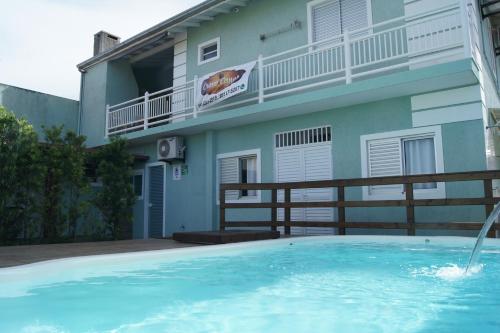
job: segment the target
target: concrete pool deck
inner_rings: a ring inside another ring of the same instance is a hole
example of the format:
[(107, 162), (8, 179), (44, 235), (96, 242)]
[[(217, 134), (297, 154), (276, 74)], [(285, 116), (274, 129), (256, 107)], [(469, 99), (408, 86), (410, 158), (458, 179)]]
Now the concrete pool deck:
[(170, 239), (150, 239), (146, 240), (133, 240), (113, 241), (91, 242), (56, 244), (9, 246), (4, 246), (0, 247), (0, 268), (9, 267), (33, 263), (48, 260), (72, 257), (105, 254), (111, 254), (133, 252), (172, 249), (198, 246), (202, 245), (180, 243)]

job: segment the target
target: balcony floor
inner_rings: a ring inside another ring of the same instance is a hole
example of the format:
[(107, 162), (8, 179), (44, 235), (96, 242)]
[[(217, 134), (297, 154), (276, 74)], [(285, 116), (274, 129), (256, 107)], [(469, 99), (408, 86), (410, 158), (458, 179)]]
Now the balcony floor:
[(229, 110), (203, 114), (198, 117), (126, 134), (124, 136), (134, 143), (138, 144), (167, 135), (190, 135), (200, 133), (209, 130), (216, 130), (299, 115), (372, 102), (404, 96), (411, 96), (441, 90), (477, 84), (478, 80), (475, 66), (471, 58), (448, 63), (435, 65), (419, 69), (409, 70), (358, 81), (348, 85), (327, 86), (320, 89), (297, 93), (265, 101), (260, 104), (253, 104), (234, 108)]

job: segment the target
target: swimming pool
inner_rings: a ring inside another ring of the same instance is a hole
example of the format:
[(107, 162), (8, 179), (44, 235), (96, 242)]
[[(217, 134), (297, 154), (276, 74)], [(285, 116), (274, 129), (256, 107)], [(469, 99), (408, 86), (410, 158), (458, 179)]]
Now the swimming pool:
[(238, 332), (377, 332), (500, 332), (500, 240), (487, 240), (481, 259), (482, 267), (468, 277), (462, 274), (475, 239), (452, 237), (344, 237), (315, 237), (256, 242), (241, 244), (66, 259), (0, 270), (0, 333), (19, 332)]

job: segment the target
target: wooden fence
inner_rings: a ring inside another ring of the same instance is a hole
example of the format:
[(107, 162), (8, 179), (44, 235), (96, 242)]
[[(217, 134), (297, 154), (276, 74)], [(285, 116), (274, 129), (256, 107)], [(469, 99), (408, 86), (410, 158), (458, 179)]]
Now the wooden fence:
[[(338, 228), (339, 235), (346, 235), (346, 229), (352, 228), (375, 229), (406, 229), (408, 235), (415, 235), (417, 229), (452, 230), (481, 230), (484, 221), (478, 222), (447, 222), (443, 221), (419, 223), (415, 221), (415, 207), (446, 206), (484, 206), (486, 217), (490, 214), (495, 204), (500, 201), (500, 197), (495, 197), (493, 193), (493, 179), (500, 179), (500, 170), (494, 171), (486, 171), (451, 173), (406, 176), (329, 180), (321, 181), (286, 183), (225, 184), (221, 184), (219, 193), (220, 203), (220, 228), (222, 232), (229, 227), (270, 227), (272, 231), (282, 226), (286, 235), (290, 234), (291, 227), (305, 227)], [(414, 184), (436, 182), (468, 182), (471, 181), (483, 181), (484, 196), (472, 198), (416, 199), (414, 199)], [(357, 207), (406, 207), (406, 222), (376, 222), (346, 221), (346, 208), (354, 208)], [(345, 189), (349, 187), (357, 187), (379, 185), (394, 185), (399, 184), (404, 186), (405, 199), (399, 200), (345, 200)], [(291, 221), (291, 208), (325, 208), (338, 208), (338, 221)], [(317, 189), (319, 188), (331, 188), (337, 190), (337, 200), (333, 201), (301, 202), (291, 202), (291, 193), (292, 189)], [(271, 191), (271, 202), (251, 203), (240, 202), (234, 203), (225, 203), (226, 193), (230, 190), (264, 190)], [(226, 221), (226, 209), (247, 209), (249, 208), (256, 209), (271, 209), (271, 221)], [(487, 236), (495, 238), (496, 230), (500, 230), (500, 224), (495, 223)], [(284, 190), (284, 202), (278, 202), (278, 190)], [(278, 221), (278, 208), (284, 209), (283, 221)]]

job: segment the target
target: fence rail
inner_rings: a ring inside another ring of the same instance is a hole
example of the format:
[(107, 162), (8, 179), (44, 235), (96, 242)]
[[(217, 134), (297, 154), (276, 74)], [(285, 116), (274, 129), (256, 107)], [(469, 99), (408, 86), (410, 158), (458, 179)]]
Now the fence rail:
[[(484, 206), (486, 218), (491, 212), (495, 204), (500, 203), (500, 197), (495, 197), (493, 191), (493, 180), (500, 179), (500, 170), (484, 171), (405, 176), (330, 180), (306, 182), (280, 183), (230, 184), (220, 184), (219, 198), (220, 202), (220, 227), (222, 231), (229, 227), (270, 227), (273, 231), (282, 226), (286, 235), (290, 235), (291, 227), (332, 228), (338, 228), (339, 235), (346, 235), (346, 229), (352, 228), (375, 229), (400, 229), (407, 230), (407, 235), (415, 235), (417, 229), (444, 230), (480, 230), (483, 222), (449, 222), (439, 221), (417, 223), (415, 217), (415, 207), (450, 206)], [(483, 181), (483, 196), (472, 198), (415, 199), (414, 194), (414, 184), (434, 182), (469, 182), (472, 181)], [(376, 207), (406, 207), (406, 222), (383, 222), (347, 221), (346, 214), (346, 208), (360, 208)], [(402, 184), (405, 189), (405, 200), (345, 200), (345, 188), (378, 185), (393, 185)], [(291, 221), (291, 208), (338, 208), (338, 221)], [(330, 188), (337, 190), (337, 200), (313, 202), (295, 202), (291, 200), (291, 191), (299, 189), (311, 189)], [(243, 202), (231, 203), (226, 203), (226, 191), (263, 190), (271, 191), (271, 202), (247, 203)], [(226, 221), (226, 209), (271, 209), (271, 221)], [(495, 231), (500, 230), (500, 224), (494, 224), (488, 235), (495, 238)], [(284, 202), (278, 202), (278, 190), (284, 191)], [(278, 209), (284, 209), (283, 221), (278, 221)]]
[(183, 86), (169, 88), (106, 108), (106, 135), (141, 130), (164, 123), (183, 120), (196, 117), (201, 113), (223, 109), (246, 103), (261, 103), (266, 100), (299, 91), (317, 88), (330, 84), (348, 84), (357, 79), (389, 71), (402, 69), (447, 57), (471, 57), (466, 48), (471, 42), (470, 32), (472, 21), (468, 8), (461, 1), (417, 16), (402, 16), (353, 31), (347, 31), (342, 34), (267, 56), (259, 56), (257, 60), (257, 68), (252, 72), (248, 93), (208, 109), (198, 110), (196, 99), (197, 77)]

